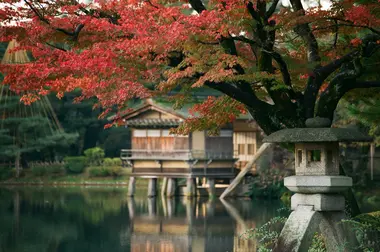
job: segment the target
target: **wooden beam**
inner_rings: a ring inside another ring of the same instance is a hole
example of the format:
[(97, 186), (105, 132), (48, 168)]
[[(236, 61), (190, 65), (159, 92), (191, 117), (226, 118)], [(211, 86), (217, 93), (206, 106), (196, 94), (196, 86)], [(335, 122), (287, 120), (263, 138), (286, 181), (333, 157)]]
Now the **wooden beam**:
[(251, 161), (247, 163), (237, 176), (232, 182), (225, 190), (220, 197), (220, 199), (223, 199), (224, 198), (233, 191), (243, 178), (251, 169), (251, 168), (253, 165), (264, 152), (267, 149), (274, 144), (270, 143), (263, 143), (257, 152), (253, 157)]

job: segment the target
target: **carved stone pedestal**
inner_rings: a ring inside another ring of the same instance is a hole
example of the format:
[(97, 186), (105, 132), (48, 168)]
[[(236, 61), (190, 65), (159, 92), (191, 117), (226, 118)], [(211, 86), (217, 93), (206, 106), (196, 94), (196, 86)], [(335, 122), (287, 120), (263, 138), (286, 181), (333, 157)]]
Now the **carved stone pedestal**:
[[(307, 252), (312, 243), (315, 233), (322, 235), (325, 239), (326, 248), (328, 252), (349, 251), (361, 251), (353, 249), (358, 247), (358, 245), (354, 232), (345, 225), (341, 220), (345, 218), (344, 212), (342, 211), (318, 212), (313, 210), (313, 206), (305, 206), (299, 205), (290, 215), (281, 233), (275, 248), (273, 252)], [(343, 245), (346, 250), (342, 250)]]

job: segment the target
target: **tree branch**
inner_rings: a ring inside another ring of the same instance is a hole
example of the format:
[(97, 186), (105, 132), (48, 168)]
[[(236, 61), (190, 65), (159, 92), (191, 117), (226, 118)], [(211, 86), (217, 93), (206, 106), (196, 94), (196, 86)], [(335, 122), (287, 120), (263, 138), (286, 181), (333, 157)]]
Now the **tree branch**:
[(261, 23), (261, 20), (259, 14), (255, 11), (254, 6), (252, 2), (248, 2), (246, 5), (248, 11), (252, 18), (256, 21), (260, 23)]
[(354, 79), (341, 78), (339, 82), (338, 79), (333, 80), (336, 82), (331, 82), (328, 87), (321, 95), (318, 103), (317, 116), (330, 118), (332, 120), (337, 106), (341, 98), (348, 92), (354, 89), (363, 88), (380, 88), (380, 81), (361, 81)]
[(360, 56), (360, 52), (359, 50), (355, 50), (341, 57), (322, 67), (321, 67), (315, 71), (319, 78), (323, 81), (331, 74), (342, 66), (343, 64), (351, 61), (356, 57)]
[(279, 0), (274, 0), (272, 4), (265, 14), (265, 18), (267, 18), (267, 19), (273, 15), (279, 2)]
[[(296, 26), (294, 30), (294, 31), (302, 37), (308, 48), (308, 61), (311, 63), (315, 63), (320, 64), (318, 63), (322, 60), (321, 59), (319, 55), (319, 50), (318, 43), (314, 35), (309, 26), (309, 24), (305, 23), (307, 24), (301, 24)], [(301, 0), (290, 0), (292, 6), (296, 11), (300, 11), (305, 16), (305, 12), (301, 2)]]
[[(221, 83), (210, 82), (208, 81), (204, 84), (209, 87), (219, 91), (244, 104), (251, 107), (257, 107), (268, 108), (273, 106), (269, 104), (260, 100), (254, 93), (250, 93), (242, 91), (241, 89), (231, 84), (225, 82)], [(249, 82), (245, 84), (249, 85)]]
[(318, 77), (323, 81), (331, 74), (338, 69), (344, 64), (353, 60), (356, 58), (361, 56), (366, 57), (370, 57), (376, 50), (380, 48), (376, 43), (380, 38), (380, 36), (376, 35), (368, 35), (362, 39), (363, 43), (362, 50), (360, 48), (353, 51), (341, 57), (322, 67), (318, 68), (315, 72)]
[(201, 0), (189, 0), (189, 2), (193, 9), (197, 11), (199, 14), (203, 11), (206, 10), (206, 9)]
[[(79, 24), (74, 31), (75, 32), (70, 32), (66, 30), (61, 28), (57, 28), (53, 27), (54, 30), (64, 33), (64, 34), (69, 36), (72, 37), (72, 40), (75, 41), (77, 40), (80, 32), (84, 27), (84, 24)], [(24, 0), (24, 1), (35, 14), (40, 20), (48, 25), (51, 25), (49, 20), (44, 17), (44, 15), (40, 13), (40, 11), (35, 8), (31, 3), (26, 0)]]
[(63, 48), (50, 43), (49, 42), (45, 42), (45, 44), (56, 49), (67, 52), (67, 50)]
[(286, 63), (280, 54), (274, 51), (270, 53), (274, 60), (276, 61), (280, 68), (281, 73), (282, 73), (284, 84), (285, 84), (290, 87), (291, 87), (291, 77)]

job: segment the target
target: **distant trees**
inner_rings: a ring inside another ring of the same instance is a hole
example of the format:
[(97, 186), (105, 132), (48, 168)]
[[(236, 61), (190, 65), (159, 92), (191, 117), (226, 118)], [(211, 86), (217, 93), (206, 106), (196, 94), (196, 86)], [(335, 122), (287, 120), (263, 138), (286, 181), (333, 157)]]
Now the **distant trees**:
[(66, 151), (66, 155), (74, 156), (77, 155), (82, 155), (84, 150), (93, 147), (98, 146), (103, 148), (107, 157), (118, 157), (120, 154), (120, 149), (126, 148), (130, 148), (130, 130), (124, 127), (104, 129), (104, 126), (107, 122), (107, 120), (98, 118), (101, 113), (101, 109), (93, 108), (96, 102), (95, 98), (85, 100), (80, 103), (74, 103), (75, 99), (81, 95), (81, 90), (75, 90), (69, 93), (68, 93), (61, 99), (57, 99), (54, 94), (49, 96), (49, 99), (56, 114), (58, 120), (66, 132), (74, 133), (78, 133), (79, 136), (77, 141), (71, 145), (71, 148)]
[(1, 118), (0, 125), (0, 158), (13, 160), (16, 171), (16, 177), (18, 177), (23, 166), (21, 162), (25, 161), (25, 155), (33, 153), (45, 152), (47, 154), (51, 154), (56, 148), (69, 146), (76, 139), (77, 135), (64, 133), (64, 131), (54, 126), (51, 118), (46, 113), (47, 108), (44, 108), (41, 102), (38, 102), (29, 106), (20, 103), (20, 97), (13, 92), (9, 91), (8, 87), (2, 86), (0, 96), (3, 99), (0, 102), (0, 114)]

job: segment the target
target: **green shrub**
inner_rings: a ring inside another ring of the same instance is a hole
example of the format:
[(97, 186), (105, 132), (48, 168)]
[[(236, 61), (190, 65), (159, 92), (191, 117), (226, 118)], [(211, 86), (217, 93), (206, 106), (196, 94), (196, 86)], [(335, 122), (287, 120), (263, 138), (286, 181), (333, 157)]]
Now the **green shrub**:
[(92, 167), (90, 168), (89, 169), (89, 175), (92, 177), (102, 177), (103, 175), (102, 167)]
[(65, 165), (64, 166), (67, 172), (70, 173), (81, 173), (83, 172), (86, 165), (86, 157), (82, 156), (77, 156), (79, 157), (68, 157), (64, 158)]
[(47, 172), (47, 170), (45, 166), (41, 165), (36, 165), (38, 166), (33, 166), (31, 169), (33, 175), (36, 176), (42, 176), (46, 174)]
[(103, 165), (106, 166), (121, 166), (122, 164), (122, 162), (120, 158), (105, 158), (103, 162)]
[(88, 164), (92, 165), (99, 166), (103, 163), (103, 159), (105, 155), (104, 150), (98, 147), (94, 147), (96, 148), (91, 148), (84, 151), (84, 154), (87, 159), (88, 163)]
[(57, 174), (62, 173), (64, 168), (62, 164), (58, 163), (53, 163), (46, 167), (47, 173), (53, 174)]
[(90, 167), (89, 169), (89, 173), (91, 177), (104, 177), (111, 176), (116, 177), (121, 176), (122, 172), (122, 167), (114, 166), (106, 167), (108, 166), (97, 166), (93, 167)]
[(252, 197), (265, 198), (273, 198), (280, 199), (286, 191), (288, 193), (288, 189), (284, 186), (283, 181), (284, 177), (288, 175), (286, 171), (275, 169), (269, 169), (258, 172), (258, 176), (253, 178), (250, 182), (250, 193)]
[(324, 236), (318, 233), (315, 233), (313, 237), (312, 243), (309, 249), (308, 248), (308, 252), (327, 252), (325, 238)]
[(60, 162), (37, 162), (33, 163), (30, 163), (31, 170), (33, 175), (40, 176), (44, 175), (45, 174), (59, 174), (63, 172), (64, 170), (64, 164)]
[(106, 168), (109, 170), (109, 174), (114, 177), (118, 177), (121, 176), (123, 171), (121, 166), (114, 166)]

